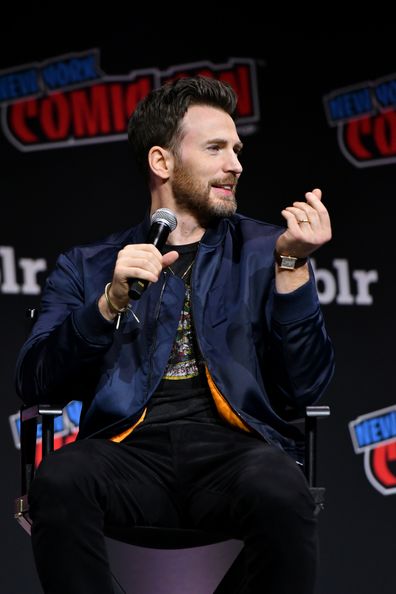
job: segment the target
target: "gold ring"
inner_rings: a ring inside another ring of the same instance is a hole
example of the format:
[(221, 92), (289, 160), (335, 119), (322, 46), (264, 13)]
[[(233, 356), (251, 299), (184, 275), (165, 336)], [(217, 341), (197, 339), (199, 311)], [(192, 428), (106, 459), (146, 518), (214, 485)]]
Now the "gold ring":
[(304, 223), (309, 223), (311, 222), (307, 219), (303, 219), (298, 221), (299, 224)]

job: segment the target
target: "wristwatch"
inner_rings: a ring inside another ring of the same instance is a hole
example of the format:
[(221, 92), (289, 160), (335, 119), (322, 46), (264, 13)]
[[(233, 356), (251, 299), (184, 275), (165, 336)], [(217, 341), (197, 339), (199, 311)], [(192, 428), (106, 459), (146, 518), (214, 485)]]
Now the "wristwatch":
[(307, 261), (307, 258), (300, 258), (287, 255), (282, 255), (275, 252), (275, 258), (277, 263), (281, 269), (289, 270), (293, 270), (304, 265)]

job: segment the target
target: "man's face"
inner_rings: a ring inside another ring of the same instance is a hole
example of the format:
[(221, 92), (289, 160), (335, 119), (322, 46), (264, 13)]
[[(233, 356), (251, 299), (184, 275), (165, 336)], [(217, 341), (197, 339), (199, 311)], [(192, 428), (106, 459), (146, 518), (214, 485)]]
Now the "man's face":
[(175, 202), (180, 208), (197, 216), (199, 220), (206, 222), (215, 217), (226, 217), (235, 213), (237, 206), (235, 196), (237, 183), (242, 170), (238, 157), (242, 144), (237, 134), (234, 122), (230, 116), (221, 110), (207, 106), (196, 105), (189, 108), (182, 122), (182, 138), (176, 154), (171, 182)]

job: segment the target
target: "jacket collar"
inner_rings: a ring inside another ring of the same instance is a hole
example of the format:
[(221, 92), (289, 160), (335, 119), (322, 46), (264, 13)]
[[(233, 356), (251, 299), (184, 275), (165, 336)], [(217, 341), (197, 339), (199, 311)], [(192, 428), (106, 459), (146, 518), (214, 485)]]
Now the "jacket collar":
[[(235, 227), (235, 223), (238, 215), (233, 215), (231, 217), (216, 219), (211, 226), (207, 228), (201, 240), (201, 244), (207, 247), (215, 247), (223, 242), (225, 236), (228, 230)], [(143, 220), (137, 225), (131, 229), (125, 242), (125, 246), (132, 241), (136, 243), (143, 243), (147, 241), (147, 237), (150, 229), (151, 223), (150, 211), (148, 210)]]
[(206, 229), (205, 233), (201, 240), (200, 244), (209, 247), (215, 247), (219, 245), (223, 242), (225, 236), (230, 226), (233, 226), (233, 217), (228, 218), (216, 219), (212, 225)]
[(123, 245), (127, 245), (130, 243), (146, 243), (151, 224), (150, 210), (147, 210), (143, 220), (139, 224), (135, 226), (130, 229), (126, 238)]

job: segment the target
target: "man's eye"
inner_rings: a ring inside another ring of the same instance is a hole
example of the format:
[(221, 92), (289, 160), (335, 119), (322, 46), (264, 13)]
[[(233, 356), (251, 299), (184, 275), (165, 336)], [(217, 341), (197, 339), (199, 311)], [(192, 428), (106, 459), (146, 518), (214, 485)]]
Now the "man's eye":
[(216, 145), (212, 145), (208, 147), (210, 149), (208, 150), (214, 151), (215, 151), (215, 152), (220, 150), (220, 146)]

